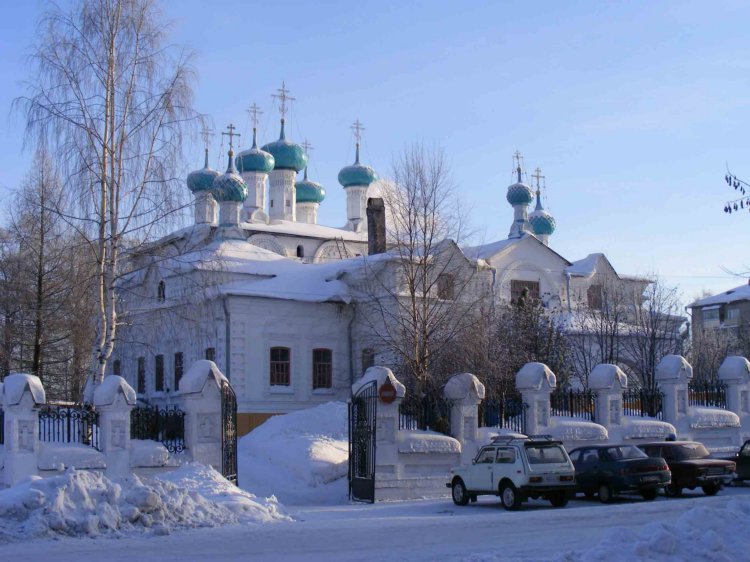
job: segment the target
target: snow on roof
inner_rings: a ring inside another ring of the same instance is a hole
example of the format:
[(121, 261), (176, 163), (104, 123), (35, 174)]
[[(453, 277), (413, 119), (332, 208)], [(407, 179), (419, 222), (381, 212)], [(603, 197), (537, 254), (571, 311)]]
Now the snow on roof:
[(615, 383), (619, 384), (620, 389), (626, 389), (628, 386), (628, 380), (626, 375), (617, 365), (611, 364), (599, 364), (594, 367), (589, 376), (589, 385), (591, 389), (600, 390), (615, 388)]
[(105, 377), (101, 383), (97, 386), (94, 392), (93, 399), (94, 405), (99, 406), (111, 405), (115, 402), (117, 395), (121, 392), (127, 404), (132, 405), (136, 404), (136, 395), (135, 391), (127, 382), (123, 377), (115, 375), (110, 375)]
[(745, 284), (726, 291), (722, 293), (697, 300), (688, 306), (688, 308), (701, 307), (712, 305), (718, 305), (747, 300), (750, 300), (750, 284)]
[(655, 378), (658, 381), (678, 381), (687, 382), (693, 378), (693, 369), (689, 362), (683, 357), (679, 355), (668, 355), (663, 357), (656, 367)]
[(470, 373), (460, 373), (452, 376), (445, 385), (444, 390), (445, 397), (452, 400), (462, 400), (472, 395), (476, 398), (481, 399), (485, 398), (485, 387), (476, 376)]
[(215, 241), (202, 248), (166, 260), (161, 266), (175, 272), (183, 272), (196, 269), (201, 270), (268, 275), (274, 273), (275, 268), (267, 265), (280, 263), (302, 265), (296, 261), (242, 240), (226, 239)]
[(241, 223), (241, 228), (255, 232), (273, 233), (327, 239), (337, 239), (356, 242), (367, 242), (367, 231), (359, 233), (338, 228), (315, 224), (287, 221), (276, 221), (270, 224), (256, 223)]
[(228, 382), (228, 380), (221, 372), (218, 367), (213, 361), (205, 360), (198, 360), (192, 365), (180, 380), (180, 394), (198, 393), (202, 391), (206, 383), (210, 380), (214, 380), (219, 388), (224, 381)]
[(41, 382), (37, 376), (23, 373), (14, 373), (7, 376), (3, 379), (2, 390), (2, 404), (11, 405), (19, 404), (25, 391), (29, 390), (36, 405), (46, 404), (46, 398), (45, 391)]
[(516, 388), (520, 390), (540, 390), (544, 387), (542, 385), (546, 383), (546, 388), (552, 389), (556, 387), (556, 377), (549, 367), (543, 363), (535, 362), (528, 362), (520, 369), (516, 375)]
[(468, 257), (476, 259), (488, 259), (499, 253), (503, 250), (518, 243), (521, 239), (506, 239), (478, 246), (476, 246), (463, 248), (464, 254)]
[(593, 253), (580, 260), (575, 261), (564, 270), (572, 276), (585, 277), (587, 278), (593, 276), (596, 272), (596, 268), (600, 258), (604, 258), (603, 253)]

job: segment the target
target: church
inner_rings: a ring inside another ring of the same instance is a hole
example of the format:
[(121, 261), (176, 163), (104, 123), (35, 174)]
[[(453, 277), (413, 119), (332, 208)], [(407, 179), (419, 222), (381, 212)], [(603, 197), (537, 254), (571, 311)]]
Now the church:
[[(361, 124), (354, 123), (356, 160), (339, 171), (338, 179), (347, 196), (342, 228), (317, 224), (318, 209), (325, 197), (324, 187), (308, 178), (306, 149), (288, 138), (284, 127), (288, 91), (282, 86), (279, 97), (281, 113), (279, 138), (259, 147), (255, 119), (252, 147), (235, 155), (233, 149), (234, 126), (228, 127), (229, 149), (225, 173), (209, 168), (207, 148), (204, 167), (188, 174), (186, 184), (194, 199), (193, 224), (167, 235), (131, 257), (128, 271), (118, 283), (121, 325), (108, 371), (125, 377), (142, 399), (153, 404), (169, 404), (186, 369), (197, 359), (213, 359), (229, 379), (237, 395), (239, 432), (243, 435), (273, 415), (333, 400), (348, 400), (352, 385), (370, 365), (390, 363), (388, 351), (374, 332), (376, 322), (366, 314), (373, 295), (362, 290), (373, 277), (383, 280), (382, 289), (398, 293), (400, 257), (385, 245), (386, 216), (380, 199), (373, 197), (381, 182), (375, 170), (360, 161)], [(596, 306), (596, 288), (605, 279), (615, 278), (639, 295), (649, 281), (618, 275), (603, 254), (591, 254), (577, 261), (569, 261), (549, 246), (557, 223), (543, 207), (539, 169), (535, 172), (536, 191), (524, 181), (521, 155), (515, 154), (514, 182), (507, 188), (507, 200), (514, 211), (508, 237), (485, 245), (461, 248), (449, 240), (440, 247), (441, 256), (454, 262), (455, 272), (446, 277), (451, 284), (464, 271), (472, 277), (472, 292), (488, 295), (497, 302), (513, 300), (525, 290), (550, 309), (570, 312), (581, 301)], [(434, 298), (454, 299), (452, 287), (442, 284)]]

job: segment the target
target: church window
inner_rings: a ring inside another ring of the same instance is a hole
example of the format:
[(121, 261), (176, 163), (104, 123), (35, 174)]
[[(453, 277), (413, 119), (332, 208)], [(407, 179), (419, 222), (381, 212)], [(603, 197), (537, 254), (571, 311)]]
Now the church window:
[(455, 284), (453, 275), (444, 273), (439, 275), (437, 281), (437, 286), (438, 298), (444, 300), (454, 300), (454, 290)]
[(286, 207), (291, 207), (291, 201), (290, 199), (286, 199)]
[(178, 352), (174, 354), (174, 389), (179, 391), (179, 384), (183, 374), (183, 352)]
[(164, 302), (165, 300), (165, 284), (163, 280), (159, 282), (157, 292), (157, 298), (159, 302)]
[(533, 281), (511, 280), (511, 302), (518, 302), (526, 288), (528, 291), (528, 298), (535, 300), (539, 300), (540, 296), (540, 285), (538, 281)]
[(597, 284), (598, 285), (592, 285), (587, 289), (587, 295), (588, 307), (595, 310), (601, 310), (603, 302), (602, 293), (602, 286)]
[(298, 258), (303, 258), (304, 256), (304, 248), (302, 245), (298, 245), (296, 250), (296, 254)]
[(273, 386), (290, 386), (290, 349), (285, 347), (273, 347), (270, 351), (270, 384)]
[(138, 357), (137, 362), (137, 390), (139, 394), (145, 394), (146, 390), (145, 369), (145, 357)]
[(270, 208), (273, 208), (274, 206), (274, 201), (275, 200), (271, 199), (269, 204)]
[(157, 355), (155, 358), (155, 391), (164, 391), (164, 355)]
[(367, 349), (362, 350), (362, 371), (363, 373), (370, 367), (374, 366), (375, 362), (375, 354), (374, 350), (370, 348), (365, 348)]
[(324, 388), (332, 388), (332, 351), (329, 349), (313, 349), (313, 370), (312, 377), (313, 389)]
[(117, 359), (113, 361), (113, 374), (116, 376), (121, 376), (121, 360)]
[(216, 355), (215, 350), (215, 348), (211, 347), (205, 349), (205, 359), (210, 361), (214, 361), (215, 362)]

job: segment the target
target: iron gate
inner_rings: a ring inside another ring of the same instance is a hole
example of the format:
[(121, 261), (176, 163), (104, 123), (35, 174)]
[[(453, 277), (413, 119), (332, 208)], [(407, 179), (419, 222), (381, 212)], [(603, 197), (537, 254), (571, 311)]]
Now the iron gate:
[(349, 405), (349, 494), (351, 500), (374, 503), (375, 486), (376, 430), (377, 392), (377, 382), (373, 381), (363, 387), (353, 396)]
[(229, 383), (224, 381), (221, 388), (222, 438), (222, 475), (236, 485), (238, 481), (237, 458), (237, 409), (236, 396), (234, 391)]

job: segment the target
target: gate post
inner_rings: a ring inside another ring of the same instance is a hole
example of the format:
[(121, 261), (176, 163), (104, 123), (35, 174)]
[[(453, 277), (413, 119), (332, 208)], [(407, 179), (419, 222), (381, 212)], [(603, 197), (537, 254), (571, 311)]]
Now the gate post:
[(737, 414), (740, 418), (742, 442), (750, 437), (750, 363), (746, 358), (739, 356), (727, 356), (718, 370), (718, 378), (727, 385), (727, 409)]
[(679, 355), (666, 355), (657, 365), (655, 373), (655, 380), (659, 388), (664, 393), (663, 406), (663, 413), (664, 421), (672, 424), (680, 432), (687, 432), (688, 428), (678, 422), (687, 416), (688, 410), (688, 384), (693, 376), (692, 366), (685, 358)]
[(230, 384), (213, 361), (200, 360), (195, 362), (183, 376), (180, 382), (180, 390), (177, 394), (177, 399), (185, 413), (185, 446), (193, 460), (214, 467), (217, 471), (222, 472), (222, 436), (221, 417), (222, 409), (221, 390), (224, 383)]
[(595, 422), (603, 426), (609, 431), (613, 427), (622, 425), (623, 417), (623, 392), (628, 386), (628, 380), (626, 374), (615, 364), (598, 364), (591, 372), (589, 376), (589, 387), (595, 394)]
[(461, 443), (461, 463), (469, 463), (473, 459), (480, 444), (477, 443), (478, 433), (478, 408), (485, 396), (485, 387), (476, 376), (470, 373), (461, 373), (451, 377), (444, 387), (444, 397), (451, 401), (450, 417), (451, 421), (451, 435)]
[(130, 421), (131, 412), (136, 402), (136, 394), (134, 390), (122, 377), (115, 375), (108, 375), (97, 387), (93, 395), (93, 403), (99, 413), (99, 445), (106, 459), (106, 476), (111, 477), (126, 476), (130, 471), (130, 452), (131, 448)]
[(550, 392), (556, 388), (556, 376), (547, 365), (537, 362), (531, 362), (525, 364), (516, 375), (516, 388), (521, 392), (524, 403), (529, 405), (525, 410), (525, 431), (527, 435), (539, 434), (542, 427), (548, 427), (551, 415)]
[(12, 374), (5, 377), (0, 386), (1, 401), (4, 414), (4, 465), (3, 478), (6, 486), (11, 486), (28, 476), (37, 474), (38, 467), (37, 462), (39, 450), (39, 430), (38, 409), (46, 403), (45, 391), (38, 376), (26, 374)]

